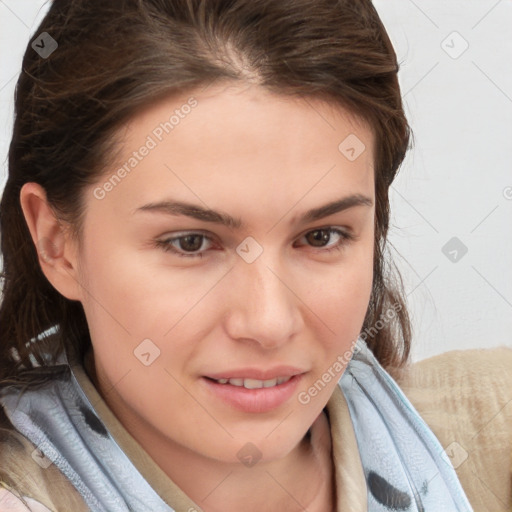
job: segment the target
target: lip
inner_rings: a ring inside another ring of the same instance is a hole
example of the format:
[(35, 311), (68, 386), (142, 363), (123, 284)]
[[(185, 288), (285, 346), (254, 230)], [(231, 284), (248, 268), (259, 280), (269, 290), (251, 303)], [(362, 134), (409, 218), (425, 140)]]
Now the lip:
[(263, 370), (264, 369), (251, 368), (249, 367), (223, 371), (206, 375), (204, 376), (216, 380), (222, 379), (239, 378), (244, 378), (260, 380), (268, 380), (280, 377), (292, 377), (298, 375), (303, 374), (305, 370), (290, 366), (280, 365), (282, 366), (276, 366), (272, 368)]
[[(297, 373), (290, 374), (282, 373), (276, 374), (273, 369), (272, 372), (255, 372), (251, 374), (246, 373), (236, 375), (229, 373), (230, 378), (240, 378), (244, 377), (260, 380), (267, 380), (281, 376), (290, 376), (291, 378), (286, 382), (269, 388), (247, 389), (242, 386), (236, 386), (229, 384), (221, 384), (211, 379), (228, 378), (223, 376), (209, 378), (204, 376), (200, 379), (206, 387), (209, 394), (238, 410), (249, 413), (263, 413), (271, 411), (278, 408), (287, 402), (295, 392), (299, 383), (302, 379), (304, 373), (297, 374)], [(221, 375), (228, 375), (228, 373), (224, 373)], [(264, 375), (263, 379), (260, 375)]]

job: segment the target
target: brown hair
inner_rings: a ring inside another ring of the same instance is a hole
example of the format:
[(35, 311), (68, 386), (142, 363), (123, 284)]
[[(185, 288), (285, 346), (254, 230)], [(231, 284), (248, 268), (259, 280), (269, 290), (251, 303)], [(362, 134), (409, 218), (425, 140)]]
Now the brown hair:
[[(363, 326), (363, 336), (383, 366), (402, 366), (407, 360), (410, 348), (411, 328), (400, 279), (395, 281), (384, 259), (389, 220), (389, 188), (407, 151), (411, 131), (403, 111), (397, 75), (399, 66), (391, 43), (371, 0), (55, 0), (36, 33), (48, 32), (59, 47), (45, 59), (28, 45), (16, 89), (14, 130), (9, 152), (9, 173), (0, 208), (1, 250), (3, 254), (3, 299), (0, 309), (0, 380), (22, 380), (23, 368), (52, 364), (63, 351), (81, 359), (91, 342), (82, 304), (66, 299), (53, 288), (43, 274), (20, 205), (20, 189), (27, 181), (41, 184), (56, 215), (71, 224), (75, 238), (79, 241), (84, 211), (83, 188), (98, 182), (111, 160), (113, 133), (138, 110), (159, 96), (221, 81), (252, 81), (278, 94), (324, 98), (347, 109), (368, 123), (375, 133), (375, 239), (373, 289)], [(55, 325), (57, 331), (51, 336), (37, 336)], [(393, 319), (386, 314), (393, 310)]]

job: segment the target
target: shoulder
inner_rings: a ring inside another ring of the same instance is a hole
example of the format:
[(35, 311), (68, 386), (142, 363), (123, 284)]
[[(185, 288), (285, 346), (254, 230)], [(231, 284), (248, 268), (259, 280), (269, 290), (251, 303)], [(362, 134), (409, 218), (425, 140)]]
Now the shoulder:
[(455, 350), (443, 353), (408, 365), (402, 369), (391, 369), (392, 375), (405, 383), (426, 379), (427, 381), (432, 379), (451, 380), (458, 378), (485, 378), (491, 381), (497, 378), (512, 381), (511, 371), (512, 367), (512, 347), (502, 346), (496, 348), (461, 350)]
[(7, 505), (12, 506), (8, 510), (56, 511), (65, 510), (71, 510), (79, 512), (88, 510), (79, 494), (68, 480), (32, 443), (16, 430), (10, 422), (2, 406), (0, 404), (0, 458), (2, 462), (0, 466), (0, 510), (4, 510)]
[(4, 510), (12, 512), (52, 512), (46, 506), (35, 500), (17, 495), (16, 492), (7, 487), (0, 481), (0, 510)]
[(506, 407), (512, 408), (512, 347), (499, 347), (490, 349), (458, 350), (447, 352), (409, 365), (402, 369), (391, 369), (390, 373), (410, 400), (419, 407), (426, 408), (432, 412), (437, 409), (440, 414), (449, 406), (445, 412), (451, 415), (455, 413), (470, 416), (477, 426), (484, 418), (474, 416), (496, 412), (496, 408), (505, 407), (504, 414), (511, 412)]
[[(466, 399), (471, 401), (498, 395), (502, 399), (512, 399), (512, 347), (503, 347), (488, 349), (456, 350), (448, 352), (413, 363), (401, 369), (390, 369), (389, 372), (404, 391), (408, 390), (413, 396), (420, 398), (422, 388), (427, 388), (430, 392), (436, 390), (445, 390), (451, 398), (461, 397), (464, 405)], [(471, 396), (466, 397), (465, 392), (472, 392)]]
[(393, 369), (389, 371), (407, 397), (437, 437), (448, 455), (475, 510), (509, 511), (512, 506), (512, 348), (504, 347), (470, 350), (455, 350), (414, 363), (400, 370)]

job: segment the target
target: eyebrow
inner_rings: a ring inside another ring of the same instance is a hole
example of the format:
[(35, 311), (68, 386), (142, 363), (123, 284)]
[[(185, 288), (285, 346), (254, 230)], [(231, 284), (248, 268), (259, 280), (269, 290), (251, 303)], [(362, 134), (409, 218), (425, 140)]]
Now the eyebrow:
[[(201, 207), (201, 206), (180, 201), (168, 200), (164, 201), (149, 203), (137, 208), (133, 213), (144, 212), (153, 212), (162, 213), (175, 216), (187, 216), (202, 221), (221, 224), (234, 229), (241, 229), (246, 227), (240, 218), (235, 218), (228, 214), (223, 212)], [(356, 206), (364, 206), (371, 207), (373, 203), (372, 199), (361, 194), (355, 194), (330, 202), (322, 206), (311, 209), (304, 213), (298, 218), (294, 217), (291, 221), (292, 224), (297, 222), (302, 223), (312, 222)]]

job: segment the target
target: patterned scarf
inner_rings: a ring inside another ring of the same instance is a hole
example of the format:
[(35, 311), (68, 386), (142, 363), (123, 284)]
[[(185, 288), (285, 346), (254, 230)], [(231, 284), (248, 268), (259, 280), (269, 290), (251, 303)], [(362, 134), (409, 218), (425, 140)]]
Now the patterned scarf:
[[(444, 455), (442, 446), (390, 376), (377, 361), (363, 339), (358, 338), (353, 355), (339, 383), (348, 404), (368, 489), (368, 510), (372, 512), (404, 511), (411, 512), (466, 512), (472, 510), (448, 457)], [(1, 392), (0, 401), (14, 427), (40, 449), (45, 456), (70, 480), (93, 512), (175, 512), (155, 492), (114, 440), (98, 417), (68, 364), (55, 366), (55, 378), (42, 388), (27, 391), (20, 395), (16, 388), (6, 388)]]
[(372, 512), (406, 511), (411, 512), (464, 512), (473, 510), (466, 497), (448, 456), (446, 456), (440, 443), (392, 378), (381, 366), (363, 340), (359, 337), (352, 358), (340, 381), (340, 385), (348, 404), (368, 489), (368, 510)]

